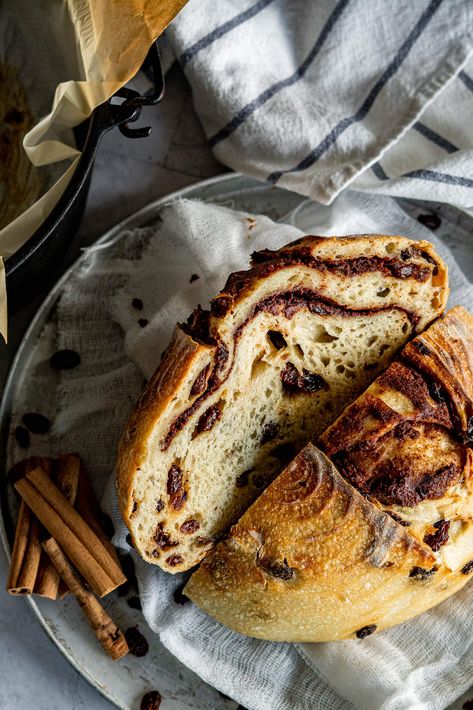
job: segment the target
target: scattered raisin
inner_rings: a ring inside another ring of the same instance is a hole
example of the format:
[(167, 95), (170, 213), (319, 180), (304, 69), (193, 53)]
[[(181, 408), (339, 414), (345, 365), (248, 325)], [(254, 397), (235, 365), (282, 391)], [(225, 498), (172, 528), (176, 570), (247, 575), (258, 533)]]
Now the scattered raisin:
[(174, 591), (173, 596), (174, 601), (176, 604), (183, 605), (190, 601), (190, 600), (184, 593), (183, 595), (183, 591), (185, 584), (182, 584)]
[(189, 280), (189, 283), (192, 283), (200, 278), (198, 274), (192, 274)]
[(61, 370), (72, 369), (76, 367), (80, 364), (81, 360), (80, 354), (71, 349), (62, 349), (53, 354), (50, 360), (50, 364), (53, 369), (57, 370)]
[(437, 570), (436, 566), (429, 570), (418, 566), (414, 566), (409, 573), (409, 577), (422, 581), (428, 580)]
[(195, 544), (199, 546), (209, 545), (209, 544), (213, 543), (213, 539), (202, 536), (197, 536), (194, 541)]
[(187, 534), (191, 534), (198, 530), (200, 528), (200, 524), (197, 520), (193, 519), (189, 519), (183, 523), (180, 527), (180, 531)]
[(141, 657), (146, 655), (149, 649), (149, 645), (146, 639), (143, 635), (138, 629), (138, 626), (128, 628), (124, 633), (129, 649), (131, 654), (137, 657)]
[(31, 433), (38, 434), (43, 434), (47, 432), (50, 428), (50, 423), (48, 419), (44, 415), (37, 413), (27, 413), (22, 417), (22, 421), (25, 426)]
[(131, 514), (133, 515), (137, 510), (138, 508), (138, 504), (136, 500), (133, 501), (133, 502)]
[(222, 413), (219, 407), (218, 403), (210, 406), (200, 417), (196, 426), (195, 431), (195, 435), (200, 434), (211, 429), (214, 425), (221, 417)]
[(373, 624), (372, 625), (368, 625), (359, 629), (356, 633), (357, 638), (362, 639), (363, 639), (368, 636), (375, 632), (377, 628), (377, 625)]
[(17, 426), (14, 431), (14, 435), (17, 442), (20, 447), (24, 449), (28, 448), (30, 444), (30, 436), (29, 431), (25, 428), (21, 426)]
[(440, 547), (448, 542), (449, 536), (450, 521), (441, 519), (432, 526), (437, 529), (435, 533), (428, 534), (424, 536), (424, 542), (431, 547), (432, 551), (438, 551)]
[(127, 601), (128, 606), (133, 609), (141, 611), (142, 607), (140, 599), (138, 596), (130, 597)]
[(276, 422), (268, 422), (264, 427), (262, 434), (261, 440), (261, 444), (267, 443), (277, 437), (279, 430), (279, 424)]
[(442, 387), (438, 383), (430, 379), (427, 384), (428, 389), (431, 399), (438, 403), (442, 403), (446, 401), (443, 394)]
[(441, 224), (441, 220), (439, 216), (435, 214), (421, 214), (417, 216), (417, 221), (433, 231), (439, 228)]
[(138, 321), (138, 324), (143, 328), (147, 326), (148, 324), (148, 319), (144, 318), (140, 318)]
[(184, 561), (183, 560), (182, 556), (178, 555), (177, 553), (166, 558), (166, 562), (169, 566), (173, 567), (178, 565), (182, 563)]
[(161, 703), (161, 694), (156, 690), (150, 691), (143, 696), (140, 706), (140, 710), (159, 710)]
[(165, 505), (164, 501), (161, 499), (159, 499), (156, 505), (156, 508), (157, 512), (161, 512), (164, 509)]
[(466, 575), (471, 573), (472, 571), (473, 573), (473, 560), (471, 560), (463, 566), (461, 570), (461, 573)]
[(132, 307), (137, 310), (142, 310), (143, 308), (143, 303), (141, 299), (139, 298), (133, 298), (132, 303)]
[(211, 302), (211, 311), (212, 315), (219, 316), (223, 316), (230, 310), (233, 305), (233, 297), (228, 294), (223, 293), (215, 297)]
[(289, 566), (286, 559), (280, 561), (268, 558), (256, 558), (256, 564), (273, 577), (287, 581), (293, 579), (295, 575), (294, 569)]
[(177, 511), (181, 509), (186, 501), (188, 496), (187, 492), (183, 487), (181, 490), (172, 496), (170, 501), (170, 505), (173, 509)]

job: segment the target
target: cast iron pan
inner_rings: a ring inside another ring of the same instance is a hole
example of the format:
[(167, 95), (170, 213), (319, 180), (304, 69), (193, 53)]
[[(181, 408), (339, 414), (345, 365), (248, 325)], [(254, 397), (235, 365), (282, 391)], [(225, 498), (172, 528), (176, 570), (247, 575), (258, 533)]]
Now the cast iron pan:
[[(128, 124), (135, 121), (139, 118), (142, 106), (156, 104), (162, 99), (164, 92), (164, 82), (158, 48), (155, 42), (151, 48), (142, 67), (147, 73), (153, 75), (154, 88), (143, 96), (131, 89), (123, 88), (110, 100), (96, 108), (88, 122), (78, 127), (76, 134), (77, 145), (82, 151), (77, 167), (65, 191), (51, 212), (41, 225), (22, 247), (5, 261), (7, 284), (8, 305), (10, 315), (20, 306), (53, 282), (57, 278), (62, 259), (76, 234), (84, 211), (91, 178), (94, 160), (100, 141), (105, 133), (117, 126), (125, 136), (132, 138), (144, 137), (150, 134), (151, 128), (130, 128)], [(126, 100), (119, 105), (115, 104), (118, 97)]]

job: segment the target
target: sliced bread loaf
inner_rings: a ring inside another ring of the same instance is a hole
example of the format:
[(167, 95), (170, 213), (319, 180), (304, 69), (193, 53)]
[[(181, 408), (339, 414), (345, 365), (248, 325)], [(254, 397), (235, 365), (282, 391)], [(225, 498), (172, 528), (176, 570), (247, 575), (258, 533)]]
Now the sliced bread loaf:
[(404, 621), (430, 608), (463, 587), (473, 573), (473, 317), (457, 307), (405, 347), (401, 355), (322, 436), (320, 444), (333, 461), (309, 443), (232, 528), (229, 536), (211, 551), (183, 591), (203, 609), (228, 626), (249, 636), (282, 641), (327, 641), (365, 636)]
[(159, 367), (145, 389), (122, 437), (118, 463), (118, 490), (122, 515), (130, 530), (136, 549), (144, 558), (172, 572), (187, 570), (201, 560), (218, 538), (305, 443), (320, 434), (390, 361), (407, 339), (424, 328), (444, 310), (448, 290), (446, 268), (430, 243), (380, 235), (337, 238), (306, 237), (276, 252), (266, 251), (254, 254), (250, 270), (231, 274), (224, 289), (211, 303), (210, 311), (196, 310), (186, 325), (178, 327)]

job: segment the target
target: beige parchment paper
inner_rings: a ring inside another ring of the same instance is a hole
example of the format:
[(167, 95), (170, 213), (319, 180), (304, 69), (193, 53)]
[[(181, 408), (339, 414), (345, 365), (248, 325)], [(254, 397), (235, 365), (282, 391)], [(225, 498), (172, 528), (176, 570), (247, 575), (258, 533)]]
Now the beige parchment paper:
[(26, 242), (50, 212), (65, 189), (74, 172), (80, 154), (74, 143), (72, 129), (90, 116), (96, 107), (107, 100), (136, 74), (145, 58), (150, 46), (188, 0), (37, 0), (33, 3), (28, 0), (15, 0), (9, 12), (13, 13), (25, 45), (24, 51), (32, 53), (53, 83), (53, 96), (50, 111), (40, 119), (26, 135), (23, 142), (24, 149), (33, 165), (37, 167), (61, 163), (60, 177), (36, 202), (0, 231), (0, 333), (7, 339), (7, 298), (4, 261)]

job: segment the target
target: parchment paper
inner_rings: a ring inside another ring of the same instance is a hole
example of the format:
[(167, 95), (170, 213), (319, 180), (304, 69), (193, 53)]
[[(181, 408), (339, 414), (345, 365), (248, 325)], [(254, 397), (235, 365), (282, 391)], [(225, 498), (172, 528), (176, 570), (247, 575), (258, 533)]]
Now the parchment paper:
[(44, 93), (50, 93), (48, 99), (49, 113), (40, 119), (24, 138), (25, 151), (35, 166), (43, 166), (61, 162), (61, 177), (39, 200), (0, 232), (0, 333), (7, 338), (7, 303), (4, 260), (23, 245), (50, 212), (62, 194), (75, 170), (79, 155), (74, 143), (72, 128), (86, 119), (96, 107), (107, 100), (138, 71), (152, 43), (188, 0), (37, 0), (33, 4), (27, 0), (17, 0), (8, 7), (8, 13), (17, 24), (27, 52), (33, 56), (39, 79), (44, 85)]

